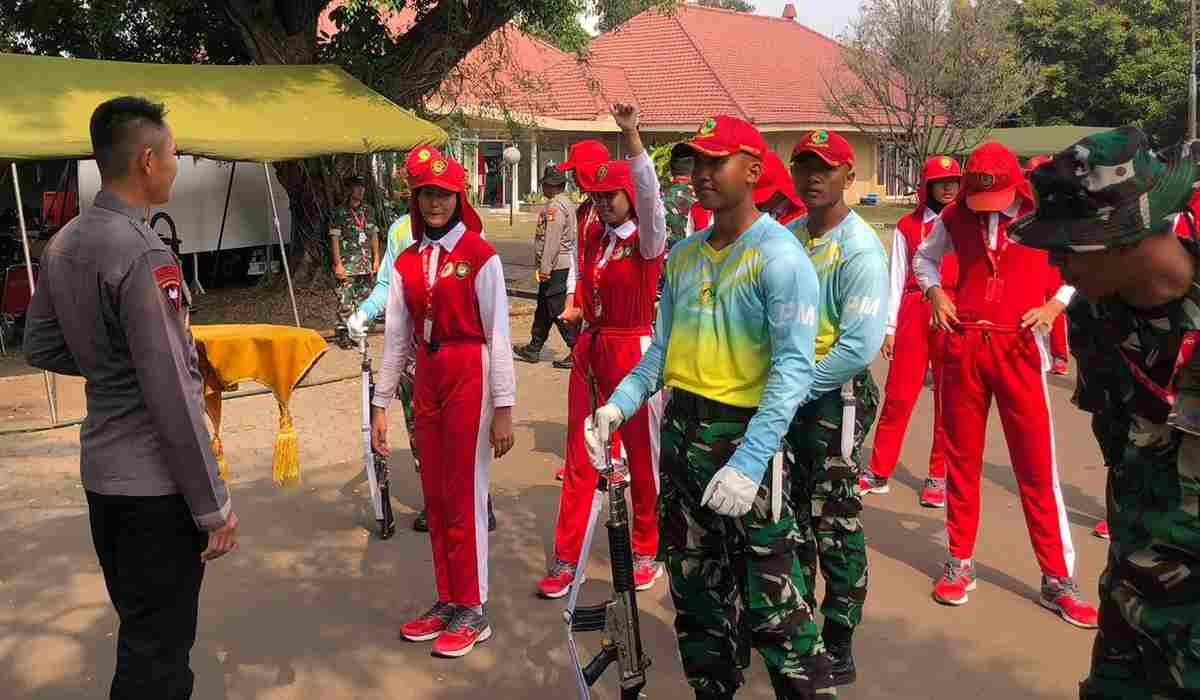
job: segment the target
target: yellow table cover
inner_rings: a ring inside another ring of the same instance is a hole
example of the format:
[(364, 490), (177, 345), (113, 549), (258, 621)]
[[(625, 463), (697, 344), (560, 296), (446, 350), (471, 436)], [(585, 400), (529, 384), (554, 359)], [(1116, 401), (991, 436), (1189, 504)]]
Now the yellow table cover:
[(327, 350), (327, 344), (321, 336), (311, 329), (265, 324), (222, 324), (218, 325), (193, 325), (192, 330), (198, 353), (200, 370), (203, 376), (205, 408), (214, 426), (212, 441), (222, 479), (228, 479), (228, 467), (225, 461), (220, 436), (222, 391), (233, 390), (239, 382), (253, 380), (264, 385), (272, 391), (278, 403), (280, 416), (273, 461), (273, 477), (276, 484), (287, 485), (299, 481), (299, 464), (296, 432), (288, 406), (293, 392), (297, 385)]

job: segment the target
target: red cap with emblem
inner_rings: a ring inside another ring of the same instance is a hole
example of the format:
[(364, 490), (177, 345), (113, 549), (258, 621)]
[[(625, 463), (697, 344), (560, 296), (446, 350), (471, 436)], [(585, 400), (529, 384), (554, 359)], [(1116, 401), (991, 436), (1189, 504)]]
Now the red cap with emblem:
[(611, 156), (606, 146), (598, 140), (588, 139), (576, 143), (571, 146), (567, 160), (557, 166), (561, 172), (574, 171), (576, 184), (585, 191), (590, 191), (596, 169), (602, 164), (608, 162)]
[(619, 191), (623, 191), (629, 199), (629, 203), (632, 208), (636, 200), (636, 190), (632, 176), (629, 161), (621, 160), (605, 162), (596, 167), (594, 180), (591, 191), (596, 193)]
[(1053, 161), (1054, 157), (1053, 155), (1038, 155), (1029, 159), (1024, 166), (1023, 171), (1027, 176), (1037, 169), (1039, 167)]
[(846, 139), (835, 132), (831, 132), (824, 130), (815, 130), (808, 133), (797, 143), (792, 152), (791, 161), (796, 161), (799, 157), (810, 153), (817, 156), (828, 165), (833, 168), (843, 165), (853, 167), (855, 162), (855, 155), (852, 147)]
[(968, 208), (977, 212), (1001, 212), (1011, 207), (1019, 194), (1029, 202), (1035, 202), (1029, 184), (1022, 172), (1017, 158), (1014, 153), (999, 143), (990, 142), (982, 145), (973, 152), (967, 162), (962, 190), (960, 196)]
[(754, 191), (754, 202), (756, 206), (765, 204), (777, 193), (783, 194), (794, 204), (798, 206), (804, 206), (803, 202), (797, 193), (790, 173), (780, 157), (773, 151), (768, 150), (763, 160), (763, 172)]
[(418, 238), (424, 227), (424, 220), (420, 213), (419, 205), (417, 201), (419, 190), (424, 187), (435, 187), (458, 194), (458, 215), (469, 230), (482, 232), (482, 223), (480, 217), (470, 204), (465, 195), (466, 189), (466, 172), (461, 164), (432, 147), (423, 146), (415, 149), (411, 152), (407, 161), (408, 179), (412, 194), (411, 209), (419, 215), (412, 217), (413, 232)]
[(713, 157), (722, 157), (742, 152), (762, 159), (768, 150), (762, 134), (751, 124), (735, 117), (723, 115), (707, 119), (692, 139), (686, 142), (685, 146), (696, 152)]

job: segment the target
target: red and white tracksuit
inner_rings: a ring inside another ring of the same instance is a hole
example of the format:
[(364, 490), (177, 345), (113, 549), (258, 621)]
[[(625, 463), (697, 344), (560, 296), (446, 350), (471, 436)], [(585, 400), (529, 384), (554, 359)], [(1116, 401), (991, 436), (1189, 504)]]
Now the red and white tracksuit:
[(488, 473), (492, 455), (490, 432), (494, 409), (514, 405), (515, 389), (505, 285), (500, 258), (481, 234), (460, 224), (437, 241), (423, 239), (398, 255), (388, 303), (384, 358), (374, 404), (387, 408), (404, 364), (413, 352), (416, 356), (414, 396), (415, 443), (422, 457), (421, 477), (432, 547), (438, 600), (475, 608), (488, 599)]
[[(647, 155), (645, 162), (633, 161), (638, 218), (613, 229), (597, 221), (581, 238), (575, 303), (583, 312), (585, 326), (575, 346), (568, 391), (568, 417), (566, 465), (555, 533), (555, 558), (578, 565), (598, 477), (584, 443), (584, 422), (595, 408), (605, 404), (621, 380), (637, 365), (651, 340), (658, 281), (662, 271), (666, 240), (665, 218), (652, 164)], [(662, 415), (662, 396), (658, 393), (636, 413), (625, 420), (613, 437), (614, 454), (623, 455), (628, 463), (632, 504), (632, 549), (636, 555), (655, 556), (658, 548), (657, 507), (660, 427)], [(595, 377), (596, 397), (591, 396), (591, 377)]]
[[(898, 461), (905, 434), (928, 369), (932, 368), (934, 380), (934, 430), (928, 473), (930, 478), (944, 479), (946, 475), (946, 438), (942, 417), (942, 408), (938, 388), (941, 382), (941, 351), (945, 335), (931, 323), (932, 308), (925, 298), (912, 268), (912, 260), (918, 247), (932, 229), (938, 215), (925, 205), (923, 196), (918, 209), (900, 220), (894, 233), (891, 260), (891, 286), (888, 333), (894, 336), (894, 350), (885, 387), (885, 397), (875, 434), (870, 470), (879, 477), (890, 478)], [(956, 256), (952, 253), (944, 256), (941, 265), (941, 286), (953, 298), (958, 273)]]
[[(1024, 313), (1047, 302), (1047, 280), (1057, 279), (1057, 270), (1049, 265), (1046, 252), (1010, 242), (1006, 232), (1011, 221), (1034, 210), (1032, 204), (1020, 198), (1006, 213), (979, 215), (958, 201), (946, 207), (914, 258), (915, 273), (924, 291), (939, 284), (941, 259), (951, 250), (958, 254), (957, 313), (962, 326), (946, 335), (943, 364), (942, 402), (949, 460), (947, 514), (950, 555), (959, 560), (973, 557), (980, 512), (980, 481), (987, 420), (992, 398), (996, 399), (1031, 540), (1040, 567), (1047, 576), (1064, 577), (1073, 574), (1074, 554), (1058, 474), (1048, 392), (1044, 374), (1051, 364), (1046, 338), (1019, 327)], [(1075, 290), (1062, 285), (1054, 297), (1067, 304)]]

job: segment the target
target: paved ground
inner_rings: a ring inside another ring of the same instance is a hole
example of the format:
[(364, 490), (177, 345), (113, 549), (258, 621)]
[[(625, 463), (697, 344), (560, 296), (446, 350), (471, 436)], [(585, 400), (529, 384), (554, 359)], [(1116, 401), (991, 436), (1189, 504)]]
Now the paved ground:
[[(537, 600), (531, 591), (550, 554), (559, 487), (552, 476), (563, 454), (566, 372), (518, 363), (517, 447), (491, 471), (499, 529), (491, 539), (493, 639), (461, 662), (432, 659), (426, 646), (397, 641), (397, 623), (429, 604), (433, 583), (427, 538), (406, 529), (420, 503), (400, 420), (395, 420), (393, 500), (402, 529), (386, 543), (369, 533), (374, 524), (360, 466), (358, 381), (335, 382), (297, 392), (292, 405), (301, 441), (303, 485), (285, 491), (269, 480), (277, 411), (267, 395), (233, 400), (225, 408), (224, 442), (232, 469), (235, 507), (242, 522), (242, 549), (209, 567), (203, 595), (199, 638), (193, 656), (198, 700), (306, 700), (310, 698), (426, 698), (437, 700), (573, 697), (560, 619), (562, 603)], [(943, 608), (930, 601), (929, 588), (945, 557), (942, 513), (915, 504), (929, 445), (931, 401), (921, 398), (891, 495), (869, 499), (865, 517), (872, 566), (867, 618), (856, 639), (861, 681), (841, 694), (848, 698), (1072, 698), (1084, 673), (1093, 635), (1064, 624), (1036, 605), (1038, 574), (1028, 542), (999, 423), (993, 416), (985, 460), (983, 525), (978, 548), (979, 588), (965, 608)], [(67, 700), (104, 697), (113, 665), (116, 624), (92, 548), (78, 472), (78, 428), (0, 436), (0, 555), (0, 687), (30, 700)], [(1103, 508), (1103, 470), (1085, 417), (1067, 403), (1073, 379), (1051, 378), (1061, 476), (1078, 558), (1077, 579), (1093, 597), (1106, 546), (1087, 535)], [(641, 598), (644, 633), (654, 664), (645, 698), (688, 698), (670, 628), (673, 616), (665, 580)], [(0, 430), (46, 423), (40, 374), (0, 377)], [(356, 374), (356, 354), (332, 348), (308, 379), (317, 382)], [(591, 560), (584, 601), (600, 601), (608, 581), (606, 544), (600, 542)], [(82, 389), (77, 382), (59, 379), (61, 419), (82, 415)], [(762, 663), (755, 659), (743, 698), (772, 698)], [(528, 315), (513, 318), (515, 341), (525, 342)], [(617, 698), (609, 677), (594, 697)], [(545, 357), (562, 353), (561, 341), (554, 337)]]

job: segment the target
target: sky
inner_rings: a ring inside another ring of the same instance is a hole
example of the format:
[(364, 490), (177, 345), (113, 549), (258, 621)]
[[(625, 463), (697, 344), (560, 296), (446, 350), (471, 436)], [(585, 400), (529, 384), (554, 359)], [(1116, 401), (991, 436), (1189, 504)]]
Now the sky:
[[(846, 28), (848, 20), (857, 15), (858, 0), (790, 0), (797, 7), (797, 21), (814, 30), (835, 38)], [(757, 14), (778, 17), (782, 16), (783, 9), (789, 0), (749, 0), (755, 4)], [(596, 30), (594, 17), (585, 17), (584, 24), (594, 34)]]
[[(849, 20), (857, 15), (858, 5), (857, 0), (790, 0), (797, 10), (797, 21), (819, 32), (835, 38), (845, 29)], [(783, 8), (789, 0), (750, 0), (756, 5), (756, 13), (778, 17), (782, 15)]]

